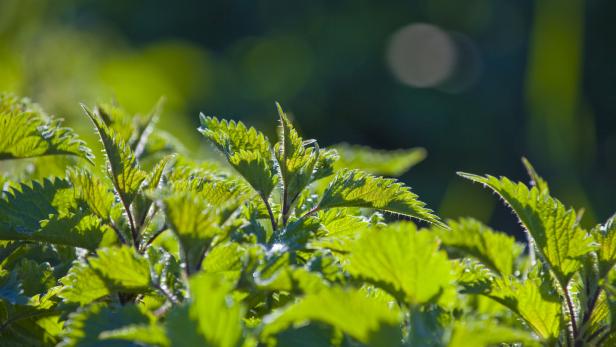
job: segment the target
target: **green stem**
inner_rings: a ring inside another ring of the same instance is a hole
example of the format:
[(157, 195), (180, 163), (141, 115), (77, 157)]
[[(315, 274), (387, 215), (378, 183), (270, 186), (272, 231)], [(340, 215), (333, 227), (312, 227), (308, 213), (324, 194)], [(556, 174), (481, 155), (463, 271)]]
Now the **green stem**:
[(572, 344), (576, 340), (578, 333), (578, 332), (574, 309), (570, 294), (568, 289), (566, 285), (563, 288), (564, 297), (565, 295), (566, 304), (569, 314), (571, 322), (572, 331), (571, 342)]
[(270, 205), (267, 199), (263, 194), (259, 194), (263, 201), (267, 209), (270, 218), (271, 226), (272, 224), (272, 229), (275, 230), (277, 229), (277, 224), (273, 213)]
[(135, 224), (134, 219), (130, 210), (130, 205), (127, 204), (124, 200), (125, 199), (119, 199), (121, 200), (129, 222), (129, 226), (131, 230), (131, 234), (133, 243), (133, 245), (136, 249), (138, 246), (138, 240), (137, 230)]

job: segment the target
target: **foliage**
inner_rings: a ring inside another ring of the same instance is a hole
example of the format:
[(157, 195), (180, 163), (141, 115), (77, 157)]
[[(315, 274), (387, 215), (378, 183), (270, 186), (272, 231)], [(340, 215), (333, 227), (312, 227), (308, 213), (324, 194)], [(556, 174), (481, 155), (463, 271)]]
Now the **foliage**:
[[(262, 133), (239, 122), (201, 116), (200, 133), (222, 155), (220, 159), (195, 159), (174, 139), (161, 146), (159, 139), (171, 137), (155, 127), (159, 106), (146, 116), (131, 116), (116, 105), (101, 104), (84, 110), (98, 133), (105, 157), (105, 170), (64, 159), (64, 155), (89, 159), (92, 152), (67, 127), (41, 134), (36, 125), (29, 136), (55, 139), (26, 149), (20, 133), (3, 143), (3, 161), (49, 156), (65, 167), (64, 177), (53, 172), (41, 180), (15, 166), (4, 175), (0, 204), (0, 338), (3, 346), (303, 346), (442, 346), (545, 345), (549, 346), (610, 345), (616, 338), (612, 318), (615, 314), (616, 223), (613, 219), (588, 231), (580, 225), (580, 214), (551, 196), (546, 182), (525, 162), (533, 183), (532, 187), (503, 178), (460, 174), (493, 190), (512, 208), (528, 235), (529, 247), (470, 218), (444, 223), (402, 182), (376, 174), (398, 175), (418, 160), (416, 151), (387, 153), (362, 147), (321, 148), (315, 140), (304, 140), (278, 104), (278, 138), (274, 144)], [(24, 117), (43, 117), (39, 107), (10, 95), (1, 97), (7, 127)], [(43, 124), (58, 124), (51, 117)]]

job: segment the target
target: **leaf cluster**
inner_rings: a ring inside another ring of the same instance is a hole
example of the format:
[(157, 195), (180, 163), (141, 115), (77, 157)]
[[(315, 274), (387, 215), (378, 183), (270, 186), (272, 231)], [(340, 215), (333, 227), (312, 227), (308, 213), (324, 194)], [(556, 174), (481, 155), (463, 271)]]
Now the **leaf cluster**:
[[(30, 101), (10, 95), (0, 96), (0, 165), (6, 167), (0, 200), (0, 344), (4, 346), (344, 346), (582, 346), (609, 346), (615, 342), (614, 313), (616, 246), (616, 223), (613, 219), (588, 231), (580, 226), (580, 214), (551, 196), (547, 184), (526, 161), (532, 181), (531, 186), (492, 176), (461, 175), (494, 191), (512, 208), (529, 237), (527, 246), (470, 218), (444, 222), (431, 211), (405, 183), (379, 175), (398, 176), (424, 157), (423, 150), (385, 152), (346, 144), (324, 149), (316, 140), (304, 139), (279, 104), (277, 138), (272, 142), (263, 133), (240, 122), (201, 115), (199, 131), (218, 154), (215, 158), (199, 158), (186, 152), (179, 141), (157, 127), (161, 104), (145, 115), (131, 115), (113, 103), (82, 108), (99, 137), (105, 164), (102, 169), (94, 165), (92, 152), (73, 130), (66, 128)], [(40, 167), (35, 175), (15, 163), (34, 159), (54, 162), (64, 173)]]

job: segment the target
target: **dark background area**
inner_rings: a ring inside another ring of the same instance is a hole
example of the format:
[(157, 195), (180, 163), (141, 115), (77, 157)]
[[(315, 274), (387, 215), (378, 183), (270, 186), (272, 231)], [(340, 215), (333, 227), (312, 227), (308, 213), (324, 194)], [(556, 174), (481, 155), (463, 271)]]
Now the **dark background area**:
[(586, 207), (585, 225), (603, 221), (616, 211), (616, 104), (612, 98), (616, 88), (616, 49), (614, 45), (616, 2), (605, 0), (523, 0), (312, 1), (80, 1), (0, 0), (0, 89), (30, 96), (83, 132), (89, 128), (79, 111), (78, 102), (92, 103), (113, 98), (134, 112), (147, 112), (161, 95), (168, 97), (163, 122), (197, 154), (204, 146), (195, 130), (198, 112), (242, 120), (275, 137), (275, 100), (291, 113), (305, 138), (317, 138), (321, 147), (344, 141), (385, 149), (426, 147), (429, 157), (402, 177), (428, 204), (445, 218), (470, 215), (519, 236), (521, 231), (513, 216), (494, 196), (454, 175), (456, 171), (505, 175), (517, 180), (528, 181), (519, 158), (526, 155), (551, 185), (554, 194), (569, 206)]

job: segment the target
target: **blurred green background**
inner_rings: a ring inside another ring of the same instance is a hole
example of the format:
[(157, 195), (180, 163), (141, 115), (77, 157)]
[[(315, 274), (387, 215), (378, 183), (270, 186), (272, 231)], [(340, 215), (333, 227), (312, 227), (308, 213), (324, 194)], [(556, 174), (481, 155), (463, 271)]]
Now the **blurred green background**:
[(611, 13), (616, 13), (616, 2), (607, 0), (513, 0), (299, 1), (256, 1), (0, 0), (0, 89), (32, 97), (52, 113), (63, 118), (83, 133), (92, 133), (77, 104), (115, 99), (132, 112), (148, 112), (161, 95), (168, 98), (161, 123), (197, 153), (204, 145), (195, 130), (198, 112), (242, 120), (274, 136), (276, 115), (273, 101), (279, 101), (294, 117), (305, 138), (317, 138), (322, 147), (344, 141), (385, 149), (426, 147), (429, 158), (402, 178), (443, 217), (473, 216), (513, 234), (521, 235), (513, 217), (492, 195), (454, 175), (456, 171), (502, 175), (526, 181), (520, 158), (525, 155), (551, 183), (554, 194), (571, 206), (587, 206), (584, 223), (603, 221), (616, 210), (616, 103), (611, 100), (616, 88), (616, 48), (611, 39), (616, 29)]

